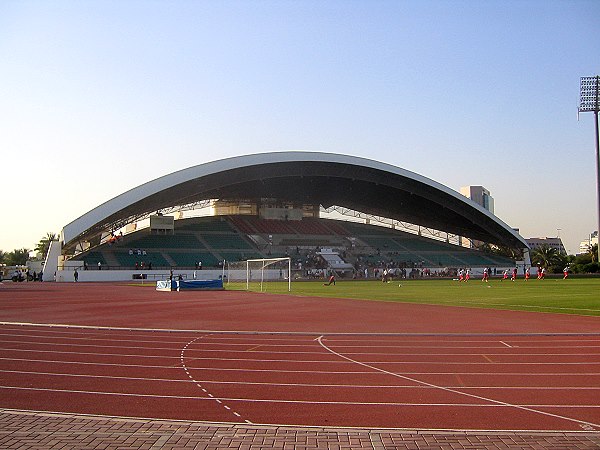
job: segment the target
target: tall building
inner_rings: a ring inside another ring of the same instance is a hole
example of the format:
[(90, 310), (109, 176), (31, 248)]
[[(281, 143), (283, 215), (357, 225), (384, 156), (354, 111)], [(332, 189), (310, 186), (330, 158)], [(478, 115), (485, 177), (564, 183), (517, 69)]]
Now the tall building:
[[(466, 186), (460, 188), (460, 193), (484, 208), (494, 214), (494, 200), (491, 196), (489, 190), (488, 190), (482, 186)], [(463, 247), (472, 248), (477, 248), (483, 243), (479, 241), (471, 240), (460, 237), (459, 242)]]
[(583, 254), (588, 253), (591, 247), (595, 245), (598, 245), (599, 240), (598, 239), (598, 231), (595, 231), (591, 233), (591, 235), (585, 240), (581, 241), (579, 250), (579, 254)]
[(494, 200), (491, 196), (489, 190), (488, 190), (482, 186), (466, 186), (460, 188), (460, 193), (465, 196), (469, 198), (473, 201), (487, 210), (494, 214)]

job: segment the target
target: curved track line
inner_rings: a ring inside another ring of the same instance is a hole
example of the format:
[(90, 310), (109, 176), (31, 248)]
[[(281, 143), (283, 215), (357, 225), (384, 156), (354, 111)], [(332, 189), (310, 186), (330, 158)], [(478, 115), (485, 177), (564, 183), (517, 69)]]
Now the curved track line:
[(464, 396), (488, 402), (499, 405), (518, 409), (539, 414), (564, 420), (571, 422), (577, 423), (581, 426), (587, 428), (591, 427), (600, 428), (600, 424), (596, 424), (568, 417), (550, 413), (527, 407), (513, 404), (476, 395), (463, 392), (458, 390), (436, 385), (379, 368), (372, 365), (361, 362), (339, 353), (330, 348), (323, 343), (323, 334), (316, 339), (324, 349), (334, 355), (346, 360), (370, 369), (420, 384)]
[[(184, 355), (189, 346), (198, 340), (203, 338), (203, 336), (200, 336), (194, 339), (193, 339), (186, 344), (181, 351), (180, 357), (181, 365), (188, 376), (203, 392), (220, 405), (225, 409), (230, 412), (239, 419), (242, 420), (241, 416), (238, 412), (233, 410), (220, 399), (215, 397), (198, 381), (192, 376), (187, 367), (185, 363), (185, 359)], [(246, 419), (243, 419), (246, 424), (252, 424), (252, 422)]]

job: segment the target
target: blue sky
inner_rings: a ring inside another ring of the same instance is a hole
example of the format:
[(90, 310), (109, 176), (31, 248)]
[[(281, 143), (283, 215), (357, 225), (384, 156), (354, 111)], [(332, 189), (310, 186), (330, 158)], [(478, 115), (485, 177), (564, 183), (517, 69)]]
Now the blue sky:
[(495, 198), (496, 214), (526, 237), (560, 235), (571, 253), (597, 225), (596, 181), (593, 114), (583, 114), (577, 122), (580, 77), (600, 74), (600, 1), (581, 1), (18, 1), (6, 0), (0, 4), (0, 136), (4, 198), (0, 234), (0, 249), (31, 248), (48, 232), (54, 232), (97, 205), (137, 185), (180, 169), (229, 156), (284, 150), (324, 151), (367, 157), (411, 170), (456, 189), (473, 183), (487, 187)]

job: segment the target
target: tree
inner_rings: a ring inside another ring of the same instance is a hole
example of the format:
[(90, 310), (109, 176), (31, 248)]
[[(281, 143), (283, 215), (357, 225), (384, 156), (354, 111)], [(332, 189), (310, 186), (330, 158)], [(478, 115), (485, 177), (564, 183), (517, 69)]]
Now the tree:
[[(546, 244), (544, 244), (532, 251), (532, 263), (545, 267), (549, 269), (553, 269), (557, 266), (561, 266), (564, 261), (564, 257), (555, 249)], [(557, 269), (560, 271), (561, 269)]]
[(599, 262), (597, 261), (598, 249), (598, 244), (594, 244), (593, 246), (588, 246), (588, 254), (592, 255), (591, 256), (591, 261), (594, 262)]
[(5, 263), (5, 260), (7, 255), (4, 251), (0, 250), (0, 263)]
[(29, 252), (31, 251), (25, 248), (20, 249), (16, 249), (11, 252), (7, 253), (5, 257), (5, 263), (10, 266), (15, 265), (25, 265), (29, 258)]
[(51, 241), (57, 240), (57, 233), (47, 232), (45, 237), (41, 239), (37, 245), (34, 250), (40, 255), (42, 260), (45, 260), (50, 246)]

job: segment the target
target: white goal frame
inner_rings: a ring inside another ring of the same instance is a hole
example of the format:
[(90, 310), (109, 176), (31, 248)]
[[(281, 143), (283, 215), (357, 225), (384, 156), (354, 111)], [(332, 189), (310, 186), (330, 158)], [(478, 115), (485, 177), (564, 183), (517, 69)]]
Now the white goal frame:
[(288, 285), (288, 292), (292, 291), (291, 290), (291, 257), (284, 257), (280, 258), (275, 258), (253, 259), (246, 260), (246, 290), (249, 290), (250, 280), (250, 263), (262, 262), (261, 266), (260, 291), (263, 292), (264, 273), (265, 269), (269, 266), (278, 262), (287, 261), (288, 263), (287, 273)]

